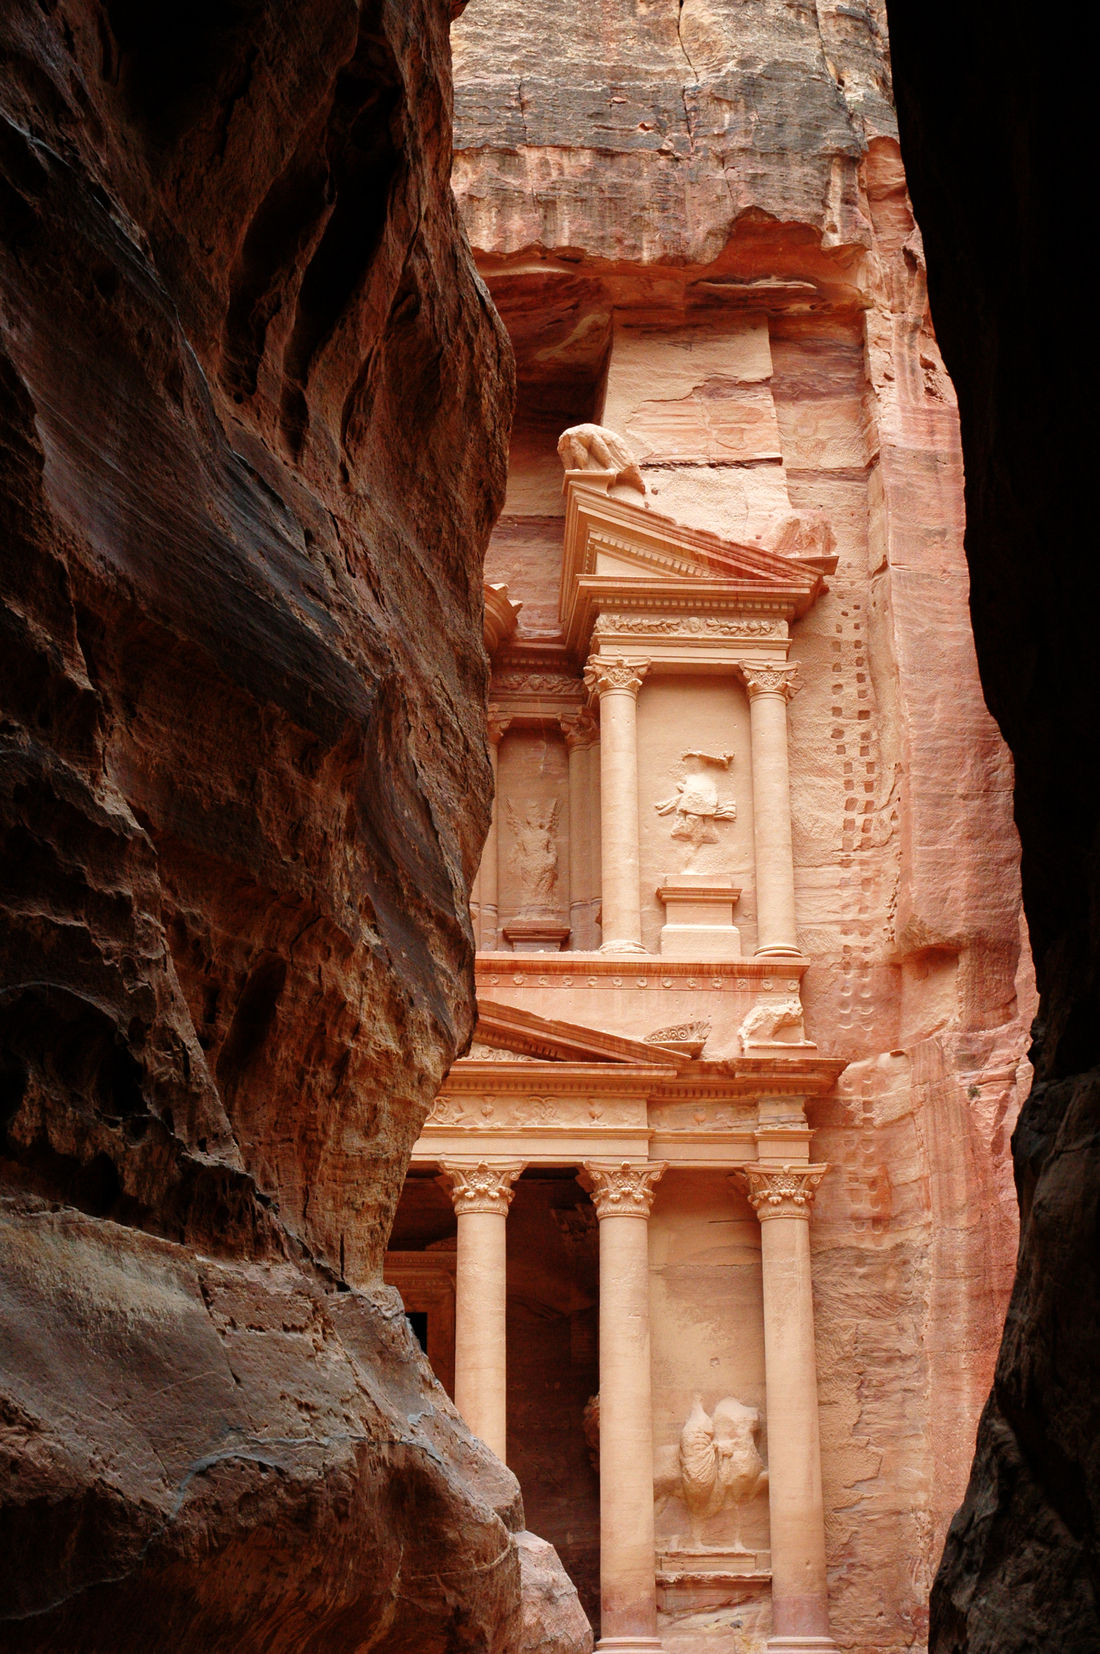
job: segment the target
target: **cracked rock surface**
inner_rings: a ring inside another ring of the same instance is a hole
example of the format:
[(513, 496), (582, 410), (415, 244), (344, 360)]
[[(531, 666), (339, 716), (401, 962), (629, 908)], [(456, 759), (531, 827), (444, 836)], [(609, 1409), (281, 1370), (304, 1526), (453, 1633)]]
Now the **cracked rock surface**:
[(0, 609), (3, 709), (0, 731), (0, 1307), (0, 1648), (17, 1650), (513, 1650), (523, 1647), (517, 1486), (469, 1435), (411, 1347), (395, 1298), (378, 1285), (380, 1260), (409, 1149), (441, 1076), (470, 1033), (473, 997), (467, 890), (488, 818), (480, 562), (502, 492), (512, 371), (508, 346), (472, 270), (450, 196), (449, 14), (443, 0), (321, 0), (300, 12), (260, 0), (149, 9), (123, 0), (60, 0), (0, 13)]

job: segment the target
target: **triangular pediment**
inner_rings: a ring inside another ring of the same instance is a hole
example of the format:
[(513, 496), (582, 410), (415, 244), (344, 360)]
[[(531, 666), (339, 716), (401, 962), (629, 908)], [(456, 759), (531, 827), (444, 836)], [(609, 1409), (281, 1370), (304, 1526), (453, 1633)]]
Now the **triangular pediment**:
[(549, 1019), (505, 1004), (481, 1001), (471, 1052), (456, 1067), (482, 1061), (509, 1062), (600, 1063), (675, 1069), (679, 1060), (677, 1054), (657, 1044), (627, 1038), (578, 1024)]
[(805, 613), (825, 588), (821, 564), (828, 559), (789, 556), (760, 545), (729, 541), (707, 531), (682, 524), (647, 507), (643, 497), (620, 499), (583, 480), (568, 483), (560, 610), (568, 642), (574, 649), (586, 645), (597, 612), (615, 604), (616, 598), (658, 600), (673, 610), (691, 611), (697, 604), (791, 620)]

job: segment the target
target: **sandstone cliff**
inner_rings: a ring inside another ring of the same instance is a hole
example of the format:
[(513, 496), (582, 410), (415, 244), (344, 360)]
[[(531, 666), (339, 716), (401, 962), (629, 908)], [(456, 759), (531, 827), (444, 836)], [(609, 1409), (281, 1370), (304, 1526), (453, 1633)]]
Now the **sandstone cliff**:
[(928, 246), (932, 310), (958, 392), (967, 478), (967, 535), (975, 637), (986, 695), (1014, 755), (1025, 904), (1041, 995), (1033, 1057), (1037, 1075), (1012, 1141), (1022, 1229), (1017, 1275), (967, 1496), (951, 1528), (933, 1596), (930, 1646), (940, 1654), (1017, 1654), (1050, 1647), (1081, 1654), (1100, 1647), (1100, 1415), (1100, 1253), (1096, 1241), (1100, 1170), (1100, 950), (1097, 921), (1100, 820), (1094, 776), (1100, 679), (1094, 620), (1098, 599), (1089, 408), (1094, 392), (1093, 351), (1067, 347), (1065, 274), (1084, 254), (1087, 231), (1078, 204), (1090, 186), (1087, 161), (1093, 142), (1088, 63), (1032, 8), (1010, 2), (993, 14), (967, 0), (945, 19), (935, 7), (890, 0), (905, 150)]
[(2, 1064), (3, 1293), (0, 1646), (13, 1649), (515, 1649), (522, 1646), (516, 1483), (469, 1436), (415, 1354), (378, 1264), (408, 1152), (441, 1076), (471, 1027), (472, 978), (467, 889), (487, 821), (489, 772), (482, 729), (481, 556), (502, 492), (511, 374), (509, 349), (472, 271), (450, 197), (449, 7), (441, 1), (140, 7), (125, 0), (61, 0), (2, 10), (0, 353), (3, 403)]
[(921, 1646), (927, 1627), (927, 1595), (946, 1528), (963, 1488), (1011, 1277), (1015, 1239), (1006, 1146), (1018, 1104), (1032, 992), (1021, 933), (1010, 758), (983, 703), (969, 628), (957, 409), (929, 320), (923, 258), (896, 139), (883, 7), (622, 0), (578, 11), (480, 0), (456, 26), (456, 189), (473, 248), (516, 346), (519, 392), (508, 500), (489, 549), (487, 571), (523, 603), (519, 635), (553, 631), (558, 592), (531, 572), (561, 535), (553, 441), (565, 425), (596, 417), (627, 435), (674, 427), (680, 438), (641, 463), (656, 509), (730, 535), (763, 535), (783, 512), (825, 517), (835, 535), (840, 566), (792, 647), (807, 686), (790, 707), (792, 800), (800, 939), (814, 963), (805, 980), (806, 1034), (850, 1064), (836, 1097), (813, 1113), (816, 1155), (832, 1164), (813, 1217), (823, 1446), (833, 1627), (843, 1646), (875, 1654)]

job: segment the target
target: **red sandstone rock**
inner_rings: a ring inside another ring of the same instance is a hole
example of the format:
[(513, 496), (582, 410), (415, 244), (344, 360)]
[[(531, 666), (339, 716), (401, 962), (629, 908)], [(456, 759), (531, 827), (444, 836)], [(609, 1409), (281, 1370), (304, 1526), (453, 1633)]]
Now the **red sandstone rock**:
[(66, 1), (4, 11), (0, 298), (3, 644), (2, 1176), (5, 1218), (0, 1646), (15, 1649), (261, 1648), (515, 1649), (521, 1614), (516, 1484), (470, 1437), (420, 1363), (377, 1269), (410, 1146), (443, 1072), (471, 1029), (472, 975), (467, 890), (488, 814), (480, 557), (501, 493), (511, 370), (507, 345), (474, 279), (450, 198), (447, 4), (188, 7)]

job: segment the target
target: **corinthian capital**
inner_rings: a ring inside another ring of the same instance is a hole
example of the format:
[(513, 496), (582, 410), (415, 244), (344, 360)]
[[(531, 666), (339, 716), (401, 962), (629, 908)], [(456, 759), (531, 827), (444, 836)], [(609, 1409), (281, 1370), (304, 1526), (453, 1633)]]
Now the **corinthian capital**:
[(625, 690), (636, 696), (652, 661), (648, 659), (631, 659), (595, 656), (590, 657), (584, 670), (584, 681), (591, 692), (601, 695), (613, 690)]
[(750, 664), (742, 663), (740, 668), (750, 699), (760, 694), (778, 694), (788, 701), (800, 686), (797, 681), (798, 664)]
[(444, 1183), (450, 1193), (456, 1214), (475, 1212), (493, 1212), (505, 1215), (513, 1197), (513, 1185), (523, 1169), (523, 1162), (518, 1161), (498, 1163), (447, 1161), (441, 1163)]
[(639, 1216), (648, 1218), (658, 1181), (667, 1167), (667, 1162), (585, 1162), (580, 1181), (592, 1196), (598, 1220), (613, 1216)]
[(734, 1174), (735, 1179), (743, 1188), (760, 1222), (775, 1218), (809, 1218), (817, 1188), (828, 1169), (828, 1164), (802, 1165), (785, 1164), (776, 1168), (749, 1164)]
[(582, 709), (576, 715), (561, 719), (560, 724), (567, 748), (571, 751), (577, 748), (583, 749), (592, 746), (599, 737), (599, 728), (593, 715), (586, 709)]
[(493, 746), (499, 746), (501, 741), (511, 722), (511, 717), (501, 714), (499, 708), (490, 705), (487, 711), (487, 730), (489, 739)]

